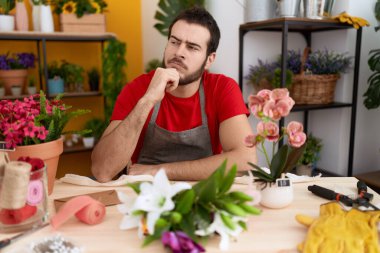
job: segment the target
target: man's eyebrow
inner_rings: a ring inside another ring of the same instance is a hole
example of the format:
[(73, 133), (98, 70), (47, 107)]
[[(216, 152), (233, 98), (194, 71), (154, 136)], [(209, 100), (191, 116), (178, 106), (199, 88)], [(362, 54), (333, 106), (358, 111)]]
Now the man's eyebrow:
[[(202, 47), (198, 44), (193, 42), (190, 42), (186, 41), (185, 43), (194, 47), (196, 47), (200, 48)], [(173, 35), (171, 35), (171, 39), (172, 38), (178, 41), (182, 41), (182, 40)]]

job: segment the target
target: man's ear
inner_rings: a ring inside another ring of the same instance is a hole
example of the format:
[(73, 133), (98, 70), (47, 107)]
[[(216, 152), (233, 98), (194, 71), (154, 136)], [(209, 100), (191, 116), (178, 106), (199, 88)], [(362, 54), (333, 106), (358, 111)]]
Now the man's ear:
[(204, 69), (207, 70), (211, 67), (212, 64), (215, 60), (216, 56), (216, 52), (211, 53), (208, 57), (207, 55), (207, 58), (206, 63)]

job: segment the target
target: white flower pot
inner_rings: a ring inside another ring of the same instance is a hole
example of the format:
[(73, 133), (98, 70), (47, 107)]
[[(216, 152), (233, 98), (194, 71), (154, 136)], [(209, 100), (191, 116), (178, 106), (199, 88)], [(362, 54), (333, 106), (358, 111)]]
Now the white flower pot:
[(0, 98), (4, 97), (5, 95), (5, 88), (4, 87), (0, 87)]
[(36, 87), (32, 86), (34, 87), (28, 87), (28, 93), (29, 95), (33, 95), (37, 93), (37, 91)]
[(296, 17), (299, 15), (300, 5), (300, 0), (280, 0), (278, 1), (279, 7), (279, 15), (282, 17)]
[(0, 31), (5, 32), (7, 32), (14, 31), (15, 27), (15, 21), (14, 16), (10, 15), (0, 15)]
[[(289, 184), (290, 185), (284, 186), (278, 186), (278, 183), (267, 184), (265, 188), (261, 190), (261, 198), (260, 205), (270, 208), (276, 209), (283, 208), (289, 205), (290, 205), (293, 200), (293, 187), (289, 179), (284, 180), (288, 180)], [(264, 186), (260, 184), (258, 185), (259, 189), (260, 189), (264, 187)]]
[(81, 138), (83, 139), (83, 145), (88, 148), (90, 148), (94, 146), (95, 138), (96, 137), (85, 137)]
[(21, 96), (22, 92), (22, 87), (20, 86), (12, 86), (11, 89), (12, 95), (15, 96)]
[(40, 14), (40, 28), (41, 32), (54, 32), (54, 25), (52, 13), (50, 6), (51, 5), (41, 5)]
[(39, 31), (41, 30), (40, 19), (41, 13), (40, 15), (41, 9), (41, 5), (33, 5), (32, 10), (33, 26), (33, 30), (35, 31)]

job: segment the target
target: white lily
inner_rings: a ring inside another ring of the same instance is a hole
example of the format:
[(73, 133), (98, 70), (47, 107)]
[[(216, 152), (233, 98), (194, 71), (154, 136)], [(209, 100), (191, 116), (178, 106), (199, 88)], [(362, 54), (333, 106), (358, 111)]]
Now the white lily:
[(228, 216), (229, 216), (234, 224), (235, 229), (233, 230), (226, 226), (223, 221), (221, 217), (220, 212), (216, 212), (214, 216), (214, 220), (213, 223), (211, 223), (209, 227), (204, 230), (197, 230), (194, 234), (201, 236), (206, 236), (211, 234), (218, 233), (219, 234), (221, 238), (219, 246), (220, 250), (227, 251), (229, 248), (229, 241), (230, 237), (232, 237), (237, 238), (239, 234), (243, 231), (243, 228), (237, 222), (242, 221), (246, 222), (248, 220), (245, 218), (231, 215), (227, 212), (223, 212), (223, 215)]
[(133, 206), (133, 210), (141, 210), (147, 212), (147, 227), (149, 234), (153, 234), (155, 224), (163, 212), (172, 210), (175, 206), (174, 202), (172, 201), (172, 197), (183, 190), (190, 189), (191, 185), (187, 183), (182, 182), (171, 184), (168, 179), (164, 170), (160, 169), (155, 176), (152, 184), (148, 182), (145, 182), (140, 185), (140, 193), (135, 202)]
[(124, 215), (119, 227), (122, 230), (126, 230), (138, 227), (138, 234), (139, 238), (143, 238), (143, 227), (142, 220), (143, 216), (141, 215), (133, 215), (134, 210), (135, 212), (134, 206), (134, 202), (135, 204), (136, 197), (130, 197), (122, 192), (117, 190), (117, 194), (121, 204), (117, 205), (118, 211)]

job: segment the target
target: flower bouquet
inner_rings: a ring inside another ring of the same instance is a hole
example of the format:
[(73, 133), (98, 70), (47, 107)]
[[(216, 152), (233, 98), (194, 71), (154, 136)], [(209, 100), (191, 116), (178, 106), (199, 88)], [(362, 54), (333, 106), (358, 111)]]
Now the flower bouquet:
[(118, 196), (122, 203), (118, 207), (119, 211), (124, 214), (120, 229), (129, 229), (138, 227), (138, 236), (145, 237), (143, 245), (147, 245), (155, 240), (161, 239), (163, 245), (167, 246), (174, 252), (204, 252), (204, 248), (198, 243), (199, 239), (217, 234), (221, 237), (220, 247), (223, 251), (228, 249), (230, 237), (236, 237), (246, 228), (247, 216), (251, 214), (259, 214), (260, 210), (248, 204), (253, 198), (239, 191), (230, 191), (237, 170), (235, 165), (226, 173), (226, 161), (207, 179), (199, 182), (193, 186), (187, 183), (181, 182), (170, 184), (163, 168), (156, 174), (152, 184), (147, 182), (128, 185), (139, 195), (135, 198), (118, 191)]

